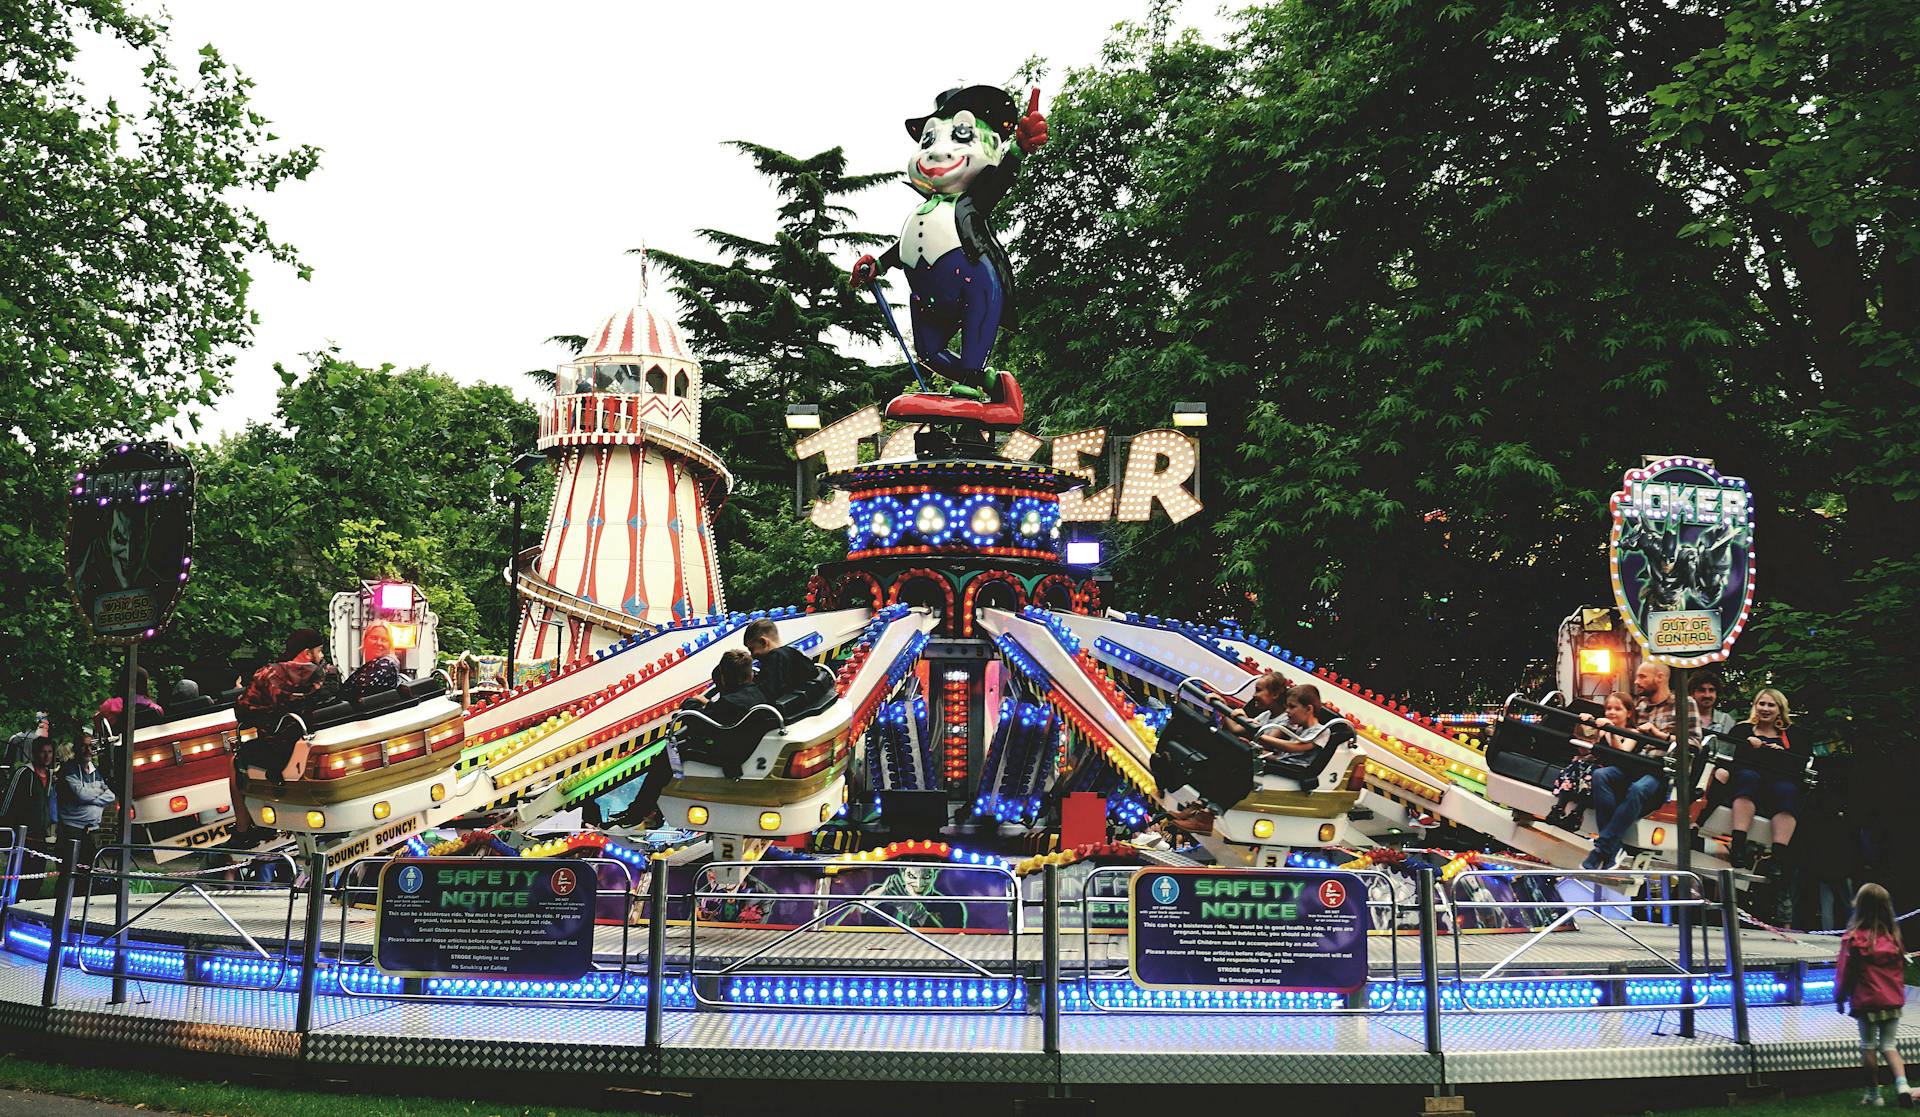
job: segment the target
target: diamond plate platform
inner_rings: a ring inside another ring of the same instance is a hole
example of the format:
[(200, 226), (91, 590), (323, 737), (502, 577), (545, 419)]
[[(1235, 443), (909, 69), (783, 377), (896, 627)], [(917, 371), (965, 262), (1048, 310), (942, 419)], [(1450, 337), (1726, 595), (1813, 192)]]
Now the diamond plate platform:
[[(1419, 1014), (1297, 1015), (1139, 1013), (1073, 1014), (1062, 1018), (1058, 1053), (1043, 1050), (1043, 1021), (1034, 1013), (924, 1013), (668, 1010), (659, 1049), (645, 1046), (645, 1012), (585, 1005), (512, 1005), (316, 996), (313, 1030), (297, 1033), (293, 993), (195, 987), (134, 978), (129, 1004), (109, 1004), (110, 977), (68, 970), (53, 1009), (39, 1008), (43, 964), (0, 951), (0, 1027), (86, 1040), (320, 1064), (481, 1070), (534, 1070), (667, 1080), (736, 1079), (832, 1082), (902, 1080), (978, 1085), (1149, 1084), (1504, 1083), (1646, 1077), (1732, 1076), (1852, 1067), (1859, 1057), (1854, 1023), (1827, 1005), (1756, 1007), (1750, 1012), (1752, 1045), (1736, 1044), (1729, 1010), (1700, 1010), (1695, 1038), (1679, 1037), (1677, 1014), (1658, 1011), (1482, 1014), (1449, 1010), (1442, 1018), (1442, 1055), (1429, 1055)], [(1900, 1031), (1903, 1052), (1920, 1059), (1920, 1002), (1915, 1002)], [(900, 939), (862, 935), (867, 948)]]

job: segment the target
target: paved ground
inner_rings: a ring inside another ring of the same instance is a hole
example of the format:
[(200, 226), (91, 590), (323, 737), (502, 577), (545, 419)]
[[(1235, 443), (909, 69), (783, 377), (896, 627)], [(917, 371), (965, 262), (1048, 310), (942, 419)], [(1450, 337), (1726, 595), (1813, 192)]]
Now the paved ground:
[(122, 1117), (147, 1111), (109, 1103), (9, 1090), (0, 1090), (0, 1117)]

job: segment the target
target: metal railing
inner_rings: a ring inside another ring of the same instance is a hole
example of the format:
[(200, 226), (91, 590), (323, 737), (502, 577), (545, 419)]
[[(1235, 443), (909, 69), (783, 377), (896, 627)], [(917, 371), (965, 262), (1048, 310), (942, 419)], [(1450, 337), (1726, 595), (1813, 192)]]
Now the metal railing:
[[(693, 1008), (851, 1009), (863, 1012), (1028, 1010), (1029, 977), (1020, 969), (1023, 904), (1015, 877), (1003, 867), (933, 862), (717, 862), (700, 867), (685, 892), (670, 898), (663, 864), (655, 863), (643, 894), (630, 865), (612, 858), (586, 858), (593, 866), (613, 865), (620, 885), (600, 892), (622, 911), (619, 953), (576, 982), (520, 982), (524, 988), (495, 988), (493, 979), (403, 978), (378, 972), (367, 940), (354, 941), (349, 927), (357, 903), (376, 897), (379, 859), (371, 859), (369, 879), (342, 872), (332, 884), (319, 854), (305, 866), (307, 885), (286, 853), (242, 854), (237, 863), (169, 873), (127, 867), (126, 880), (162, 890), (134, 894), (143, 903), (122, 923), (94, 931), (92, 889), (153, 846), (102, 847), (84, 873), (62, 875), (47, 952), (43, 1005), (55, 1004), (63, 964), (100, 977), (120, 972), (136, 978), (300, 993), (295, 1030), (310, 1030), (315, 995), (453, 1003), (636, 1005), (644, 976), (647, 1043), (657, 1047), (663, 1034), (670, 899), (687, 904), (687, 984)], [(1131, 901), (1121, 889), (1104, 896), (1099, 882), (1133, 874), (1133, 867), (1095, 868), (1083, 878), (1078, 898), (1060, 899), (1060, 870), (1049, 864), (1043, 875), (1039, 1004), (1046, 1050), (1057, 1051), (1063, 1011), (1357, 1015), (1421, 1012), (1427, 1052), (1439, 1055), (1445, 1014), (1546, 1013), (1689, 1010), (1709, 1004), (1710, 988), (1725, 980), (1736, 1043), (1750, 1044), (1747, 997), (1732, 873), (1720, 873), (1720, 900), (1704, 900), (1699, 876), (1668, 871), (1623, 874), (1532, 869), (1472, 870), (1455, 875), (1441, 894), (1430, 868), (1417, 870), (1418, 905), (1402, 903), (1387, 872), (1364, 871), (1371, 922), (1395, 929), (1408, 912), (1418, 915), (1418, 973), (1403, 965), (1402, 934), (1390, 934), (1386, 974), (1368, 976), (1368, 993), (1294, 1007), (1229, 996), (1120, 1003), (1102, 991), (1131, 985), (1130, 961), (1094, 962), (1095, 910), (1126, 911)], [(740, 900), (741, 886), (723, 887), (717, 876), (774, 868), (813, 876), (811, 890), (776, 891), (757, 881), (746, 894), (760, 902), (798, 904), (807, 915), (795, 925), (765, 928), (746, 954), (702, 957), (702, 902)], [(1689, 968), (1644, 936), (1651, 926), (1622, 914), (1677, 906), (1719, 911), (1724, 942), (1721, 966), (1702, 948), (1700, 965)], [(1576, 922), (1611, 930), (1641, 958), (1659, 961), (1657, 971), (1568, 973), (1542, 949)], [(905, 936), (944, 968), (848, 967), (841, 951), (816, 963), (804, 949), (779, 953), (811, 934), (861, 935)], [(822, 990), (838, 978), (965, 985), (975, 995), (920, 999), (756, 998), (753, 987), (809, 981)], [(930, 870), (994, 878), (974, 895), (832, 892), (831, 875), (862, 870)], [(1516, 909), (1554, 913), (1495, 962), (1469, 964), (1462, 955), (1462, 915)], [(142, 938), (117, 951), (113, 942), (164, 908), (198, 904), (232, 932), (224, 946), (201, 945), (191, 934), (179, 945)], [(1591, 1003), (1504, 1005), (1478, 991), (1545, 979), (1590, 992), (1635, 982), (1658, 991), (1671, 983), (1678, 996), (1653, 1000), (1593, 993)], [(1005, 909), (1006, 926), (968, 935), (931, 934), (905, 909), (929, 903)], [(1498, 899), (1484, 886), (1490, 878), (1547, 877), (1591, 892), (1550, 899)], [(285, 894), (287, 908), (270, 907), (279, 937), (228, 912), (223, 901), (264, 892)], [(1632, 899), (1598, 888), (1623, 876), (1682, 884), (1681, 897)], [(1061, 912), (1081, 909), (1079, 972), (1062, 977)], [(1453, 973), (1442, 980), (1437, 925), (1444, 916), (1454, 929)], [(647, 949), (634, 955), (632, 913), (641, 898), (648, 902)], [(324, 953), (328, 899), (341, 905), (336, 932)], [(74, 883), (90, 878), (77, 920), (71, 919)], [(984, 959), (954, 948), (963, 942), (993, 942)], [(307, 910), (296, 934), (293, 910), (302, 897)], [(244, 879), (268, 865), (279, 880)], [(78, 857), (78, 842), (61, 851), (68, 864)], [(840, 927), (855, 916), (867, 926), (859, 931)], [(208, 859), (233, 853), (205, 850), (191, 853)]]
[[(689, 896), (688, 964), (697, 1003), (716, 1008), (769, 1007), (765, 1001), (730, 997), (737, 985), (794, 979), (839, 979), (962, 980), (982, 983), (993, 996), (962, 996), (911, 1004), (858, 1004), (869, 1011), (996, 1011), (1024, 1000), (1024, 981), (1019, 967), (1020, 899), (1016, 878), (1004, 867), (894, 861), (884, 863), (888, 871), (918, 870), (995, 878), (1003, 887), (993, 895), (898, 895), (834, 893), (825, 890), (830, 874), (880, 866), (825, 862), (734, 862), (713, 862), (696, 870)], [(952, 964), (946, 969), (851, 968), (767, 962), (775, 951), (812, 933), (856, 934), (864, 932), (907, 934)], [(807, 906), (809, 917), (741, 956), (703, 967), (698, 932), (705, 903), (737, 901), (751, 882), (754, 901)], [(957, 906), (963, 910), (986, 904), (1007, 909), (1006, 930), (940, 935), (928, 934), (912, 909)], [(1011, 945), (1004, 972), (958, 952), (941, 940), (977, 940), (982, 936), (1005, 940)], [(773, 868), (818, 872), (814, 891), (780, 892), (752, 879), (753, 870)], [(782, 1007), (805, 1009), (857, 1007), (845, 1004), (808, 1002), (804, 996)], [(732, 889), (718, 886), (715, 873), (742, 871), (740, 884)], [(878, 924), (850, 930), (843, 920), (855, 915), (876, 920)]]
[[(1095, 895), (1097, 879), (1132, 876), (1137, 870), (1130, 866), (1113, 866), (1094, 869), (1086, 878), (1079, 898), (1056, 903), (1081, 909), (1081, 964), (1079, 978), (1088, 1010), (1099, 1012), (1190, 1013), (1242, 1013), (1253, 1011), (1274, 1015), (1374, 1015), (1394, 1011), (1411, 1011), (1402, 1007), (1399, 993), (1404, 977), (1401, 966), (1399, 919), (1401, 911), (1390, 877), (1378, 870), (1342, 871), (1367, 882), (1369, 926), (1377, 925), (1376, 915), (1384, 912), (1389, 944), (1389, 974), (1382, 979), (1372, 976), (1370, 956), (1365, 962), (1368, 977), (1358, 993), (1349, 997), (1338, 994), (1304, 995), (1309, 1003), (1296, 1007), (1271, 1007), (1250, 996), (1221, 996), (1142, 1004), (1121, 1004), (1102, 999), (1101, 989), (1140, 989), (1131, 979), (1131, 958), (1095, 971), (1093, 957), (1094, 907), (1129, 912), (1132, 899), (1124, 886), (1114, 895)], [(1374, 1004), (1366, 991), (1377, 982), (1384, 982), (1391, 993), (1381, 1004)], [(1370, 954), (1370, 935), (1361, 945)], [(1319, 1004), (1311, 1002), (1313, 995), (1323, 998)]]
[[(381, 971), (373, 960), (373, 943), (366, 944), (362, 957), (355, 957), (348, 940), (351, 916), (376, 904), (382, 867), (396, 858), (389, 856), (359, 860), (325, 891), (338, 902), (339, 913), (331, 958), (316, 958), (325, 977), (315, 976), (318, 991), (356, 998), (529, 1005), (611, 1005), (623, 1000), (634, 983), (631, 948), (632, 922), (628, 916), (637, 894), (635, 874), (625, 862), (612, 858), (575, 858), (594, 866), (600, 901), (616, 897), (621, 915), (619, 949), (613, 964), (603, 964), (597, 952), (588, 973), (573, 981), (516, 979), (510, 976), (404, 978)], [(609, 891), (599, 869), (606, 865), (618, 871), (619, 888)], [(357, 875), (371, 883), (354, 883)], [(541, 995), (558, 991), (569, 995)]]
[[(1450, 987), (1458, 992), (1458, 1009), (1470, 1013), (1684, 1010), (1706, 1006), (1711, 981), (1728, 975), (1713, 970), (1710, 949), (1704, 952), (1699, 968), (1685, 965), (1686, 952), (1678, 944), (1673, 958), (1642, 937), (1649, 923), (1614, 918), (1613, 912), (1623, 912), (1709, 908), (1699, 875), (1668, 870), (1623, 872), (1544, 869), (1466, 870), (1451, 878), (1446, 906), (1453, 923), (1454, 967)], [(1569, 983), (1588, 982), (1597, 987), (1663, 979), (1676, 980), (1680, 999), (1672, 1003), (1629, 1003), (1623, 995), (1612, 1003), (1508, 1007), (1486, 1004), (1475, 989), (1540, 980), (1540, 975), (1514, 974), (1532, 952), (1551, 943), (1554, 933), (1576, 926), (1575, 919), (1584, 913), (1637, 949), (1635, 957), (1653, 958), (1664, 968), (1654, 974), (1610, 972), (1568, 974), (1555, 970), (1552, 979)], [(1523, 941), (1499, 960), (1470, 975), (1462, 957), (1461, 913), (1518, 911), (1557, 912), (1546, 924), (1528, 931)], [(1491, 897), (1485, 881), (1549, 877), (1560, 886), (1557, 899), (1474, 899), (1474, 889)], [(1601, 886), (1624, 878), (1645, 884), (1681, 882), (1687, 885), (1682, 896), (1651, 897), (1650, 890), (1635, 887), (1634, 895), (1647, 890), (1650, 898), (1640, 899), (1604, 892)], [(1567, 898), (1567, 891), (1587, 891), (1587, 898)]]
[[(62, 887), (85, 885), (77, 935), (72, 927), (63, 928), (63, 949), (75, 952), (77, 970), (90, 975), (158, 978), (185, 984), (266, 989), (283, 988), (296, 979), (294, 916), (298, 894), (296, 863), (284, 853), (238, 853), (222, 850), (188, 850), (183, 856), (208, 862), (199, 868), (167, 871), (139, 869), (137, 857), (163, 851), (181, 855), (177, 848), (139, 844), (127, 846), (109, 845), (96, 850), (85, 869)], [(210, 913), (245, 946), (244, 950), (200, 945), (190, 934), (179, 944), (162, 941), (142, 941), (137, 949), (118, 945), (136, 927), (162, 908), (179, 908), (186, 901)], [(223, 899), (283, 892), (287, 906), (277, 936), (252, 934), (222, 903)], [(125, 922), (115, 922), (109, 913), (110, 930), (92, 934), (95, 897), (110, 905), (113, 896), (96, 893), (94, 882), (121, 880), (144, 889), (131, 893)], [(280, 879), (259, 880), (260, 870), (268, 865)]]

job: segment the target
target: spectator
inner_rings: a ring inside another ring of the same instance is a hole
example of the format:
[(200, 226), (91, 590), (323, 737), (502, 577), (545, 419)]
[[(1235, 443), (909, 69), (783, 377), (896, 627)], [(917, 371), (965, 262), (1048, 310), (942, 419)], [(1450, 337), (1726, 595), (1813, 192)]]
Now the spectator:
[(256, 672), (235, 705), (239, 725), (257, 730), (255, 740), (241, 747), (241, 762), (248, 768), (260, 768), (277, 786), (303, 777), (309, 742), (294, 723), (286, 722), (288, 715), (305, 715), (332, 697), (338, 686), (338, 675), (326, 664), (320, 633), (308, 627), (288, 635), (281, 662), (269, 664)]
[(97, 834), (106, 808), (118, 800), (108, 785), (106, 776), (94, 762), (94, 743), (91, 735), (83, 732), (76, 737), (74, 754), (56, 773), (54, 785), (57, 802), (57, 844), (63, 850), (76, 839), (81, 844), (76, 862), (62, 870), (84, 874), (97, 848)]
[(1877, 883), (1863, 884), (1854, 900), (1854, 915), (1841, 942), (1835, 977), (1835, 1010), (1850, 1013), (1857, 1021), (1861, 1039), (1862, 1064), (1869, 1078), (1861, 1105), (1884, 1106), (1879, 1090), (1876, 1056), (1883, 1053), (1892, 1073), (1895, 1101), (1904, 1108), (1914, 1105), (1896, 1042), (1899, 1020), (1905, 1001), (1904, 974), (1904, 946), (1889, 893)]
[[(58, 823), (57, 799), (53, 775), (55, 747), (51, 736), (43, 734), (32, 738), (33, 744), (30, 761), (15, 768), (0, 806), (0, 824), (11, 828), (26, 848), (44, 855), (52, 855)], [(23, 882), (18, 894), (21, 899), (38, 898), (41, 882)], [(29, 863), (22, 864), (22, 872), (39, 871)]]
[(1726, 735), (1733, 731), (1734, 717), (1717, 706), (1722, 681), (1714, 673), (1703, 671), (1696, 674), (1689, 680), (1688, 693), (1693, 700), (1700, 717), (1699, 731), (1703, 738), (1710, 733)]
[[(1596, 749), (1592, 792), (1600, 830), (1581, 868), (1590, 870), (1613, 867), (1629, 827), (1665, 800), (1668, 783), (1664, 772), (1636, 775), (1617, 762), (1617, 753)], [(1677, 703), (1670, 685), (1670, 669), (1664, 665), (1647, 660), (1635, 672), (1633, 688), (1637, 700), (1632, 731), (1664, 742), (1660, 747), (1642, 746), (1637, 740), (1621, 739), (1617, 752), (1640, 752), (1662, 757), (1673, 742)], [(1698, 719), (1693, 720), (1690, 738), (1697, 741)]]
[(1729, 735), (1738, 741), (1732, 767), (1725, 772), (1732, 800), (1733, 828), (1729, 861), (1737, 868), (1747, 867), (1749, 834), (1756, 812), (1770, 816), (1773, 855), (1767, 862), (1769, 875), (1777, 875), (1795, 831), (1799, 809), (1800, 777), (1806, 762), (1804, 751), (1793, 748), (1786, 732), (1792, 721), (1786, 696), (1775, 688), (1764, 688), (1755, 694), (1748, 720), (1733, 726)]
[(778, 699), (801, 689), (817, 674), (814, 664), (805, 654), (779, 643), (777, 625), (772, 619), (761, 618), (748, 623), (743, 635), (745, 648), (757, 662), (757, 673), (754, 682), (766, 697)]
[(37, 746), (36, 742), (41, 739), (50, 739), (50, 718), (44, 711), (35, 714), (35, 728), (9, 737), (4, 763), (8, 768), (21, 768), (30, 764)]
[[(1580, 828), (1586, 809), (1591, 805), (1595, 764), (1591, 745), (1576, 739), (1577, 753), (1555, 778), (1556, 803), (1544, 821), (1571, 832)], [(1605, 697), (1603, 716), (1597, 720), (1583, 714), (1581, 728), (1598, 736), (1598, 731), (1609, 725), (1624, 726), (1630, 721), (1633, 707), (1631, 694), (1615, 691)]]

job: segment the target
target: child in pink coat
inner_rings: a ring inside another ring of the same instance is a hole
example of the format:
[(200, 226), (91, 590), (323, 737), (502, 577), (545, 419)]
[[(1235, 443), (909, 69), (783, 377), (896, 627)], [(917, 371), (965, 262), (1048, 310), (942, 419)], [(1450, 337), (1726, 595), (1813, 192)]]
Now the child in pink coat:
[(1876, 883), (1863, 884), (1855, 898), (1853, 917), (1841, 942), (1835, 979), (1836, 1009), (1851, 1012), (1860, 1030), (1863, 1065), (1868, 1075), (1868, 1086), (1859, 1103), (1864, 1106), (1884, 1106), (1878, 1085), (1876, 1056), (1883, 1053), (1894, 1078), (1894, 1095), (1897, 1105), (1910, 1108), (1914, 1103), (1896, 1041), (1899, 1020), (1905, 1001), (1903, 944), (1889, 893)]

